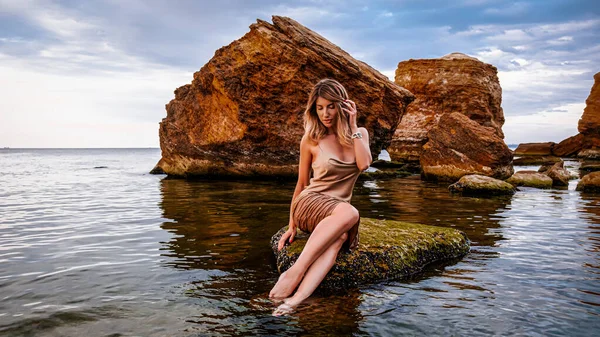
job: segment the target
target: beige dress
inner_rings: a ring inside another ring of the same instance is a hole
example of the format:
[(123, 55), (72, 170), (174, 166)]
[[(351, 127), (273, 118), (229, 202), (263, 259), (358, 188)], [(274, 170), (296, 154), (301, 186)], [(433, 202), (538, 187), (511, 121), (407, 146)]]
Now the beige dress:
[[(292, 204), (292, 214), (294, 221), (302, 231), (311, 233), (320, 221), (331, 214), (336, 206), (340, 203), (349, 203), (351, 199), (354, 186), (360, 172), (355, 162), (345, 162), (333, 157), (319, 146), (320, 152), (316, 160), (312, 163), (313, 175), (308, 186), (295, 198)], [(348, 240), (343, 244), (346, 249), (355, 249), (358, 245), (358, 232), (359, 220), (349, 232)]]

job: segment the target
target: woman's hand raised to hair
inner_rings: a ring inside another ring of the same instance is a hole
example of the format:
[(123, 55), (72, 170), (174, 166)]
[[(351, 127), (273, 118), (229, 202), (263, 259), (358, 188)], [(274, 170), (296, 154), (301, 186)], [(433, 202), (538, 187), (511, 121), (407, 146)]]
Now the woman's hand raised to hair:
[(353, 133), (357, 131), (358, 127), (357, 126), (357, 112), (356, 103), (351, 100), (348, 99), (342, 102), (342, 108), (349, 116), (349, 123), (351, 130)]

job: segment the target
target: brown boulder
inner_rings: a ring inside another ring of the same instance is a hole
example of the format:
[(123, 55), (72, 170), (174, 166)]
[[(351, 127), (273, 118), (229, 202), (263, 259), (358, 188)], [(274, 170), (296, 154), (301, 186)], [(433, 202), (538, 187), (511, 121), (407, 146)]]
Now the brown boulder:
[(544, 173), (552, 179), (552, 186), (568, 186), (571, 174), (564, 168), (564, 162), (562, 161), (555, 164), (549, 169)]
[(404, 161), (418, 161), (424, 145), (427, 141), (427, 132), (436, 126), (442, 114), (458, 112), (467, 116), (481, 125), (491, 127), (499, 138), (503, 139), (502, 125), (504, 124), (504, 117), (501, 105), (502, 92), (495, 67), (463, 54), (454, 53), (438, 59), (413, 59), (399, 63), (395, 77), (395, 83), (411, 91), (416, 97), (415, 101), (409, 105), (395, 132), (391, 146), (386, 149), (393, 160)]
[(415, 98), (411, 93), (393, 83), (386, 77), (366, 64), (353, 58), (346, 52), (316, 33), (289, 18), (273, 16), (273, 24), (258, 20), (243, 37), (216, 51), (214, 57), (195, 74), (192, 82), (175, 90), (175, 98), (166, 106), (167, 117), (162, 120), (159, 131), (162, 159), (157, 166), (169, 175), (184, 176), (207, 175), (214, 176), (293, 175), (297, 173), (300, 140), (303, 133), (302, 116), (309, 93), (313, 85), (322, 78), (333, 78), (344, 84), (351, 98), (357, 103), (359, 115), (358, 123), (370, 130), (371, 150), (375, 156), (390, 143), (393, 133), (408, 104)]
[(518, 145), (514, 152), (514, 156), (547, 156), (552, 155), (552, 149), (555, 144), (554, 142), (547, 142), (543, 143), (522, 143)]
[(578, 134), (576, 135), (565, 139), (552, 147), (552, 153), (554, 156), (565, 157), (571, 157), (576, 156), (581, 149), (583, 145), (583, 134)]
[(466, 174), (479, 174), (504, 180), (513, 174), (512, 160), (513, 156), (509, 148), (497, 134), (494, 128), (482, 126), (460, 113), (442, 114), (439, 124), (428, 133), (429, 140), (424, 146), (420, 161), (422, 172), (422, 177), (427, 180), (456, 181)]
[(577, 185), (576, 190), (579, 191), (596, 193), (600, 193), (600, 172), (592, 172), (592, 173), (585, 175)]

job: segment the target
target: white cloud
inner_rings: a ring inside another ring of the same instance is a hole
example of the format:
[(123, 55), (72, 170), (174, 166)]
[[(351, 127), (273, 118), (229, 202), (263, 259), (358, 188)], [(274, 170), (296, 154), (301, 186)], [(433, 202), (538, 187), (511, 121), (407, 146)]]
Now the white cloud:
[(540, 111), (530, 115), (508, 117), (503, 128), (505, 135), (505, 141), (509, 144), (514, 144), (530, 142), (536, 142), (553, 141), (557, 143), (565, 139), (578, 133), (577, 128), (578, 121), (582, 114), (586, 103), (575, 103), (556, 107), (556, 109)]
[(141, 72), (117, 72), (110, 74), (96, 74), (66, 75), (47, 73), (27, 69), (27, 65), (1, 55), (0, 78), (0, 112), (0, 145), (14, 147), (128, 147), (133, 146), (158, 147), (158, 123), (166, 114), (164, 107), (173, 96), (173, 89), (191, 81), (192, 74), (183, 72), (177, 69), (164, 67), (148, 68)]

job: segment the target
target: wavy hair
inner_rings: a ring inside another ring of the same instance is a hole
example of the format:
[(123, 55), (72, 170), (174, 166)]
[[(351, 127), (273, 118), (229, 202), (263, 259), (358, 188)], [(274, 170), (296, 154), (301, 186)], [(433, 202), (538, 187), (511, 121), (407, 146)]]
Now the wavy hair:
[(321, 139), (326, 136), (328, 131), (326, 126), (320, 120), (316, 108), (317, 97), (321, 97), (333, 103), (337, 112), (336, 116), (335, 131), (338, 141), (341, 145), (352, 146), (351, 131), (348, 115), (342, 108), (341, 102), (349, 98), (347, 92), (343, 86), (338, 82), (332, 79), (322, 79), (314, 86), (309, 96), (304, 114), (304, 125), (305, 131), (311, 141), (316, 143)]

